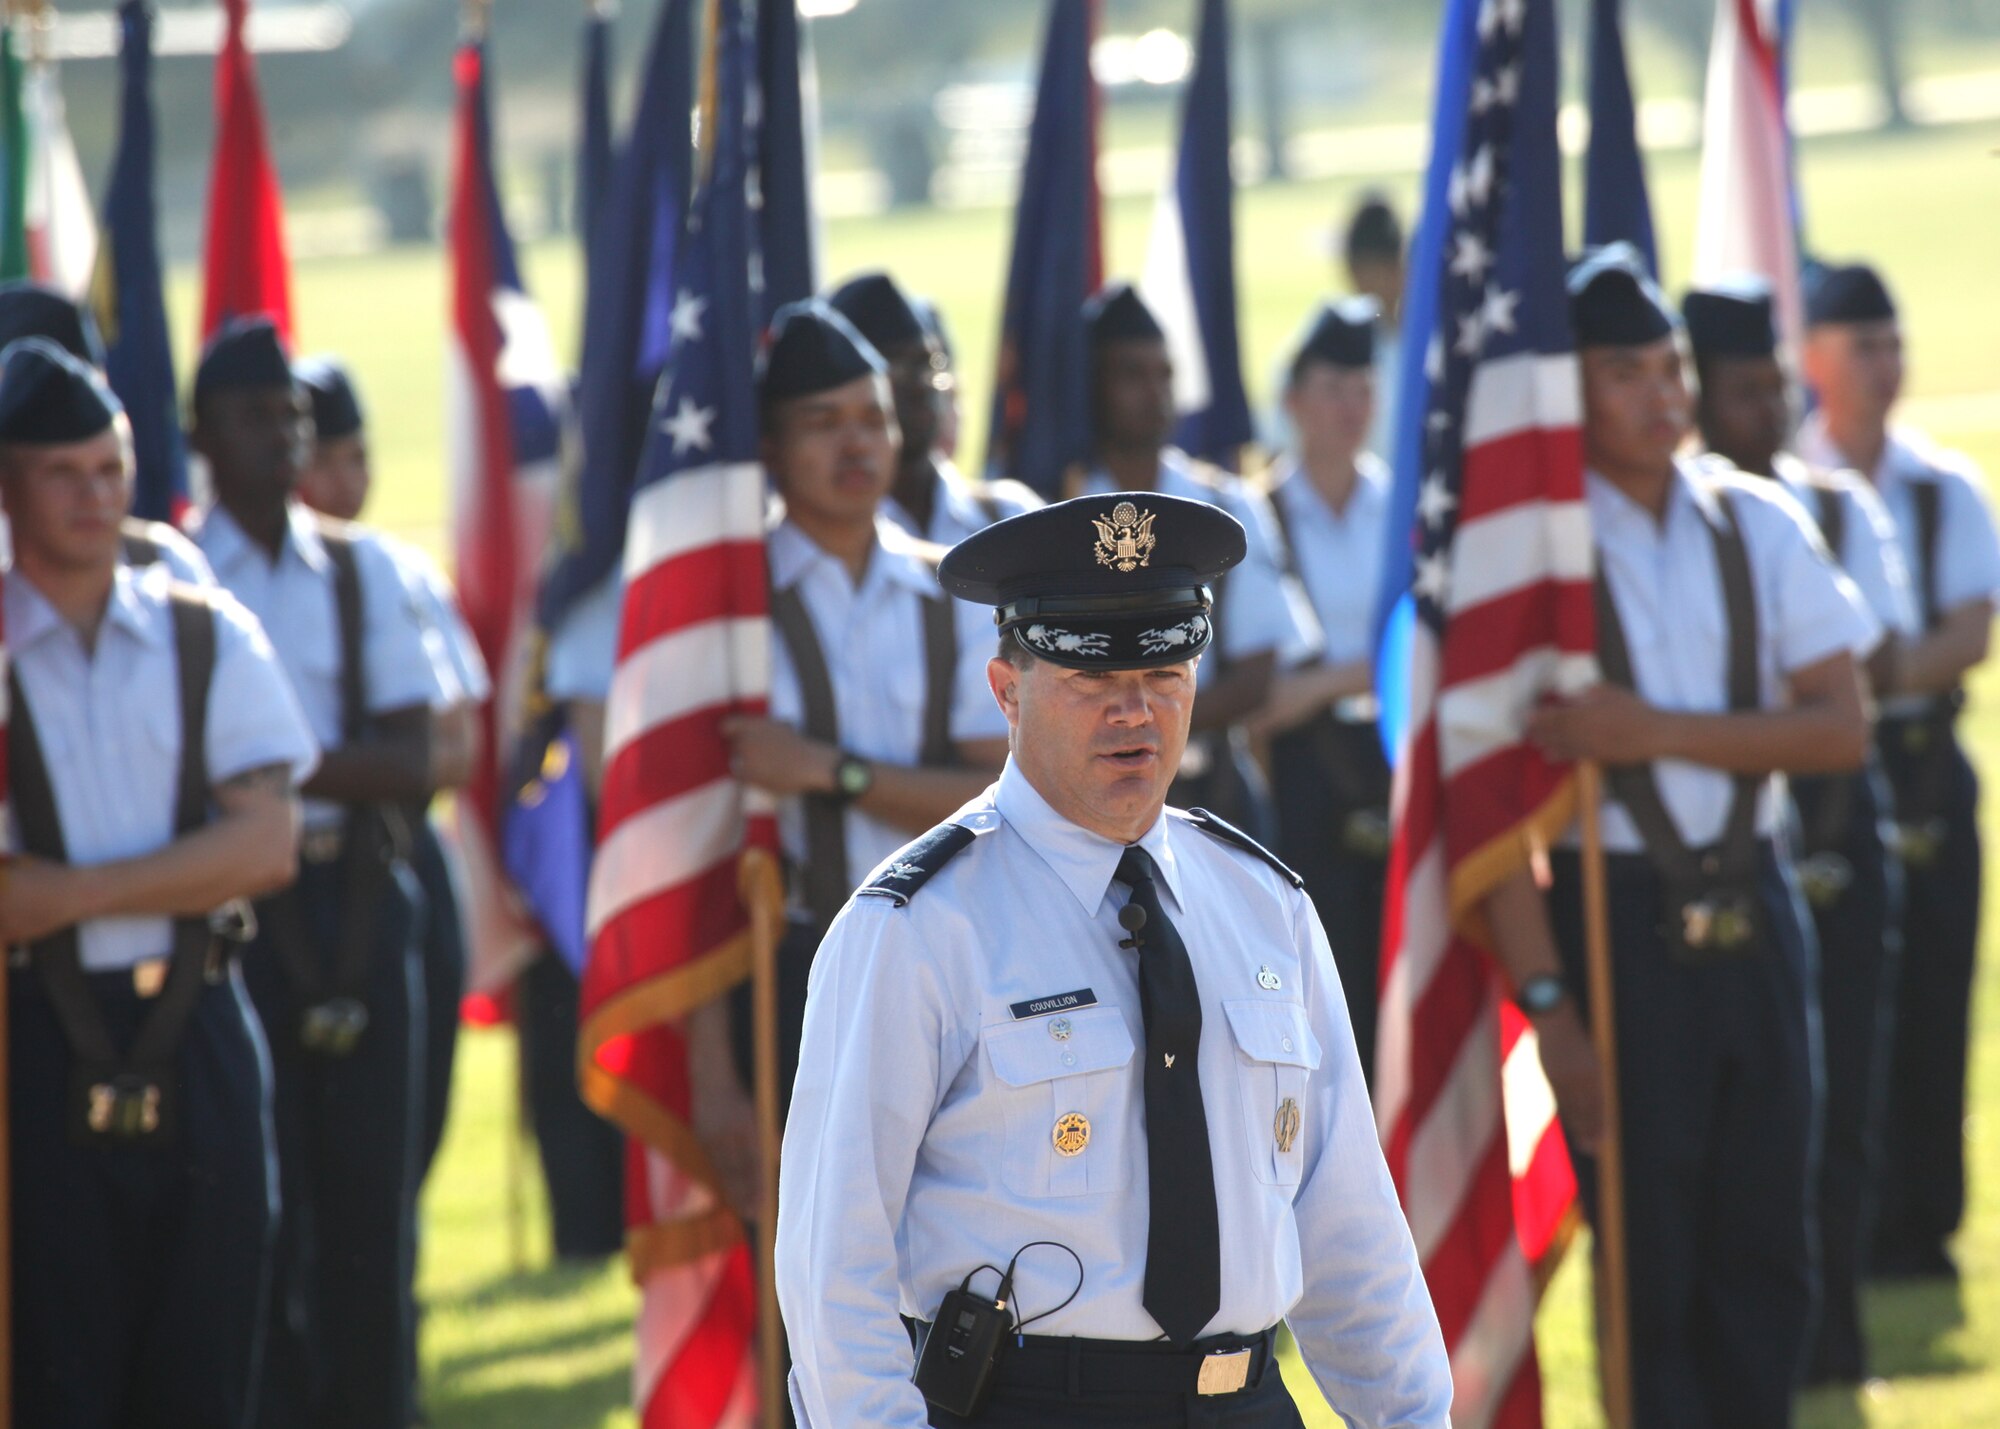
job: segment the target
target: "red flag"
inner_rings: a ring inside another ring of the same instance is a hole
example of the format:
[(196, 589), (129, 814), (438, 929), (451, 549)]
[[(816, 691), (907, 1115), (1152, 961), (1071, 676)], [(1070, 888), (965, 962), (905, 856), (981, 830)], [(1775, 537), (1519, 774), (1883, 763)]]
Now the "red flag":
[(207, 216), (202, 333), (205, 341), (232, 317), (268, 313), (289, 341), (292, 332), (289, 266), (282, 222), (282, 197), (271, 159), (253, 63), (244, 35), (250, 0), (225, 0), (226, 34), (217, 62), (215, 86), (217, 129)]

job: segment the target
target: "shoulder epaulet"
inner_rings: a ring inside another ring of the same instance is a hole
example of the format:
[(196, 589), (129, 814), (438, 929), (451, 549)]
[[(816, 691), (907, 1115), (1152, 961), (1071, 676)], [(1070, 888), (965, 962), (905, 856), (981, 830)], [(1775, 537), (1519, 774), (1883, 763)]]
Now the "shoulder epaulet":
[(980, 835), (998, 827), (1000, 819), (990, 809), (971, 815), (964, 822), (954, 821), (939, 825), (899, 851), (876, 876), (857, 890), (855, 895), (888, 898), (901, 908), (940, 871)]
[(1266, 863), (1295, 888), (1304, 888), (1303, 878), (1263, 845), (1246, 833), (1208, 810), (1195, 808), (1186, 811), (1186, 820), (1211, 836), (1241, 849)]

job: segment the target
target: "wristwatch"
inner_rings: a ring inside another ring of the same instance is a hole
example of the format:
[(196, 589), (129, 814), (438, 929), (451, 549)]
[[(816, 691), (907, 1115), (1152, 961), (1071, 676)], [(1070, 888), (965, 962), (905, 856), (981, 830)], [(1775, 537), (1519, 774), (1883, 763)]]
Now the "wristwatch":
[(1531, 1017), (1542, 1015), (1555, 1010), (1568, 996), (1568, 989), (1562, 977), (1555, 973), (1542, 973), (1527, 979), (1517, 991), (1514, 999), (1522, 1011)]
[(874, 777), (873, 767), (866, 759), (843, 751), (836, 765), (834, 773), (834, 796), (844, 802), (850, 802), (863, 796), (872, 788)]

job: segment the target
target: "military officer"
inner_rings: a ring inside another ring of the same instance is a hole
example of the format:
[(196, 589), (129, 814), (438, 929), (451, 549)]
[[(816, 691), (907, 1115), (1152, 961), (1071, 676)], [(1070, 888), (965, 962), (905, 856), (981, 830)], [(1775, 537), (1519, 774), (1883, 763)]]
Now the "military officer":
[[(1213, 505), (1162, 494), (1121, 493), (1073, 500), (1000, 523), (958, 545), (941, 567), (948, 591), (995, 607), (1003, 636), (987, 680), (1011, 727), (1011, 756), (997, 783), (885, 865), (843, 910), (815, 965), (800, 1072), (781, 1166), (778, 1293), (796, 1352), (791, 1398), (802, 1425), (1301, 1425), (1275, 1362), (1275, 1326), (1286, 1320), (1328, 1401), (1355, 1428), (1446, 1425), (1452, 1387), (1441, 1335), (1376, 1137), (1335, 970), (1319, 920), (1296, 875), (1231, 825), (1164, 806), (1195, 701), (1195, 665), (1213, 638), (1211, 587), (1246, 554), (1242, 526)], [(983, 1404), (960, 1392), (951, 1351), (964, 1345), (961, 1317), (1001, 1316), (997, 1363)], [(1122, 545), (1126, 504), (1137, 507), (1146, 536)]]
[(283, 1206), (262, 1423), (376, 1429), (404, 1418), (411, 1376), (404, 1297), (414, 1253), (415, 1181), (421, 1126), (425, 1010), (419, 943), (423, 899), (406, 862), (409, 835), (401, 811), (432, 791), (431, 708), (441, 693), (403, 578), (379, 546), (311, 515), (294, 495), (312, 446), (311, 408), (272, 322), (258, 317), (229, 324), (208, 345), (194, 380), (192, 442), (211, 467), (216, 501), (203, 515), (196, 537), (222, 583), (263, 621), (325, 754), (306, 793), (299, 878), (292, 891), (259, 905), (259, 951), (248, 969), (251, 992), (271, 1038)]
[[(1608, 794), (1601, 813), (1609, 892), (1636, 1422), (1644, 1426), (1786, 1426), (1803, 1364), (1813, 1299), (1812, 1198), (1816, 1117), (1814, 944), (1779, 844), (1775, 772), (1840, 773), (1861, 765), (1868, 732), (1855, 655), (1872, 649), (1881, 631), (1850, 582), (1829, 561), (1795, 501), (1770, 483), (1676, 459), (1690, 416), (1677, 325), (1635, 251), (1617, 244), (1576, 267), (1569, 285), (1581, 360), (1587, 499), (1598, 552), (1597, 629), (1604, 683), (1530, 718), (1529, 736), (1554, 757), (1606, 762)], [(1595, 1152), (1602, 1116), (1596, 1052), (1586, 1032), (1585, 942), (1580, 862), (1573, 846), (1554, 852), (1548, 903), (1526, 872), (1497, 889), (1488, 909), (1496, 954), (1530, 1019), (1578, 1162), (1587, 1207), (1596, 1212)]]
[(1356, 298), (1319, 307), (1288, 365), (1283, 403), (1296, 444), (1270, 471), (1271, 503), (1293, 566), (1310, 600), (1326, 642), (1319, 658), (1280, 674), (1254, 727), (1271, 734), (1272, 789), (1282, 855), (1298, 870), (1329, 934), (1365, 1078), (1373, 1075), (1381, 914), (1389, 843), (1390, 772), (1379, 734), (1372, 676), (1373, 613), (1384, 551), (1391, 478), (1385, 464), (1365, 447), (1375, 408), (1374, 347), (1378, 308), (1372, 300)]
[(1282, 538), (1266, 498), (1229, 473), (1195, 462), (1169, 443), (1176, 419), (1171, 358), (1158, 320), (1131, 286), (1115, 282), (1092, 299), (1085, 312), (1093, 374), (1093, 468), (1071, 473), (1070, 494), (1153, 493), (1210, 501), (1236, 518), (1248, 530), (1249, 554), (1217, 591), (1218, 636), (1214, 654), (1201, 670), (1202, 691), (1174, 802), (1188, 806), (1207, 806), (1261, 833), (1271, 820), (1265, 780), (1250, 754), (1244, 722), (1263, 709), (1276, 674), (1316, 655), (1321, 641), (1310, 603), (1287, 570)]
[[(873, 347), (830, 306), (814, 301), (787, 306), (774, 317), (759, 369), (764, 461), (783, 513), (766, 538), (774, 633), (769, 719), (736, 719), (725, 728), (738, 778), (778, 798), (780, 839), (789, 877), (788, 928), (779, 952), (780, 1088), (792, 1087), (810, 961), (827, 928), (855, 887), (908, 840), (975, 794), (1005, 758), (1005, 721), (984, 692), (984, 665), (992, 627), (985, 611), (948, 599), (938, 585), (934, 549), (921, 547), (881, 510), (893, 477), (897, 432), (885, 364)], [(751, 1034), (747, 993), (727, 1009), (713, 1003), (688, 1018), (694, 1122), (737, 1205), (756, 1218), (756, 1161), (748, 1075)]]
[(197, 1425), (248, 1429), (257, 1378), (272, 1227), (271, 1134), (261, 1033), (213, 913), (290, 881), (299, 819), (295, 784), (312, 770), (316, 746), (271, 647), (249, 612), (224, 593), (173, 584), (166, 569), (121, 564), (118, 526), (132, 495), (130, 436), (124, 413), (98, 374), (54, 345), (32, 338), (7, 348), (0, 388), (0, 487), (14, 542), (3, 590), (9, 664), (9, 863), (0, 890), (0, 934), (10, 948), (7, 1034), (13, 1271), (12, 1423), (62, 1429)]
[[(1851, 775), (1789, 781), (1797, 809), (1801, 879), (1818, 937), (1825, 1104), (1818, 1205), (1820, 1308), (1807, 1374), (1812, 1382), (1858, 1383), (1867, 1376), (1858, 1282), (1869, 1237), (1870, 1191), (1879, 1173), (1882, 1105), (1893, 1022), (1900, 874), (1883, 833), (1889, 818), (1888, 794), (1875, 759)], [(1885, 633), (1866, 665), (1877, 693), (1890, 693), (1899, 641), (1916, 633), (1915, 611), (1893, 525), (1871, 487), (1855, 473), (1815, 470), (1784, 449), (1794, 428), (1791, 380), (1779, 358), (1771, 288), (1759, 277), (1692, 291), (1681, 304), (1699, 383), (1695, 420), (1706, 448), (1739, 471), (1776, 480), (1813, 516), (1833, 558), (1854, 581)]]
[(2000, 545), (1981, 476), (1964, 458), (1891, 421), (1904, 374), (1902, 333), (1896, 305), (1881, 275), (1863, 264), (1829, 269), (1809, 288), (1803, 370), (1820, 403), (1799, 434), (1799, 453), (1821, 465), (1853, 468), (1869, 479), (1895, 523), (1919, 612), (1921, 634), (1899, 645), (1894, 693), (1884, 704), (1877, 742), (1893, 788), (1906, 883), (1888, 1110), (1888, 1145), (1876, 1227), (1874, 1269), (1886, 1274), (1948, 1276), (1957, 1273), (1946, 1244), (1962, 1218), (1964, 1199), (1964, 1094), (1981, 888), (1977, 777), (1955, 732), (1966, 674), (1985, 660), (2000, 580)]
[[(26, 280), (0, 284), (0, 350), (23, 338), (38, 337), (50, 341), (102, 375), (107, 357), (95, 322), (88, 310), (51, 287)], [(166, 523), (126, 516), (122, 554), (130, 565), (166, 564), (175, 580), (198, 585), (214, 585), (214, 575), (194, 544), (176, 528)]]
[(878, 352), (887, 364), (899, 437), (895, 480), (882, 511), (913, 536), (945, 548), (995, 521), (1041, 505), (1040, 497), (1020, 482), (1005, 479), (974, 486), (938, 448), (939, 421), (948, 361), (913, 303), (889, 274), (869, 271), (846, 281), (827, 300)]

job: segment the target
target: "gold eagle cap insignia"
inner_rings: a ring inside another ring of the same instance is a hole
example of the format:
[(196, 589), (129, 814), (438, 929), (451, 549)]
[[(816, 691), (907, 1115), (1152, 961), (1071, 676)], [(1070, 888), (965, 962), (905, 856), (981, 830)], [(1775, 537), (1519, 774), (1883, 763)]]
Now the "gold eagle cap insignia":
[(1099, 564), (1126, 573), (1147, 565), (1156, 544), (1153, 528), (1155, 512), (1141, 513), (1130, 501), (1121, 501), (1114, 507), (1108, 520), (1100, 517), (1091, 518), (1098, 534), (1094, 555)]

